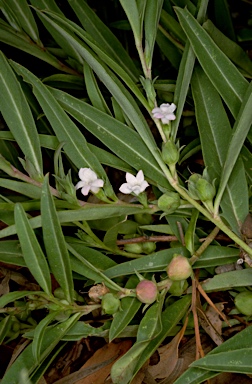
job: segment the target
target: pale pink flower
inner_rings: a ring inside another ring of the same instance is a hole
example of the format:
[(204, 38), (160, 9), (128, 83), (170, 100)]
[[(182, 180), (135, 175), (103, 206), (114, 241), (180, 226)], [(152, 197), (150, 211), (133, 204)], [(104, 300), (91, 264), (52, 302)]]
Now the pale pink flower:
[(170, 104), (168, 103), (164, 103), (159, 106), (161, 107), (155, 107), (152, 111), (153, 117), (157, 119), (161, 119), (161, 120), (163, 124), (168, 124), (171, 120), (175, 120), (176, 118), (175, 114), (173, 113), (176, 109), (176, 105), (174, 103)]
[(80, 168), (78, 175), (81, 180), (76, 184), (75, 188), (77, 189), (81, 188), (81, 192), (85, 197), (91, 190), (94, 194), (98, 193), (99, 189), (104, 186), (104, 182), (102, 179), (98, 179), (96, 173), (89, 168)]
[(129, 194), (133, 193), (136, 195), (138, 195), (146, 189), (149, 185), (144, 179), (144, 175), (142, 170), (140, 170), (135, 177), (134, 175), (133, 175), (127, 172), (126, 175), (126, 179), (127, 183), (122, 184), (120, 188), (119, 187), (120, 192), (124, 193), (125, 194)]

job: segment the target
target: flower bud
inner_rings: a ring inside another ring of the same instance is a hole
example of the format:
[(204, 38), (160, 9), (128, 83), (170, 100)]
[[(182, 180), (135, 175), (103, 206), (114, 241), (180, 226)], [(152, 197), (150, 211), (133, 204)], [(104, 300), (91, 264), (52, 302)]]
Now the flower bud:
[(156, 248), (156, 243), (154, 242), (144, 242), (146, 243), (142, 243), (142, 245), (143, 253), (147, 254), (151, 254), (151, 253), (155, 252)]
[(181, 296), (186, 289), (187, 289), (188, 285), (187, 281), (185, 280), (180, 280), (178, 281), (173, 281), (172, 285), (171, 286), (168, 291), (168, 292), (174, 296)]
[(141, 254), (143, 252), (142, 243), (134, 243), (130, 244), (125, 244), (124, 246), (124, 250), (131, 253)]
[(202, 177), (200, 174), (195, 173), (191, 175), (188, 180), (188, 188), (189, 194), (193, 199), (198, 200), (199, 198), (196, 188), (196, 184), (198, 180)]
[(216, 191), (215, 192), (215, 187), (205, 179), (204, 178), (200, 178), (196, 183), (196, 191), (200, 200), (204, 202), (205, 201), (211, 201), (215, 195)]
[(174, 212), (180, 205), (180, 196), (178, 193), (174, 192), (168, 192), (164, 194), (158, 199), (158, 207), (165, 212), (170, 214)]
[(167, 269), (167, 273), (169, 278), (174, 281), (185, 280), (192, 274), (192, 268), (187, 258), (181, 255), (177, 254), (175, 254), (172, 260), (168, 266)]
[(107, 314), (112, 315), (118, 311), (120, 307), (120, 300), (111, 293), (106, 293), (102, 298), (101, 305), (104, 312), (105, 313)]
[(175, 143), (170, 140), (169, 140), (165, 143), (163, 143), (162, 148), (162, 157), (164, 161), (167, 165), (174, 165), (178, 162), (179, 158), (179, 151), (175, 144)]
[(158, 293), (158, 289), (156, 283), (152, 282), (154, 281), (147, 280), (143, 280), (139, 282), (136, 288), (136, 295), (139, 301), (146, 304), (151, 304), (156, 301)]
[(235, 298), (234, 300), (236, 308), (240, 311), (239, 312), (245, 315), (250, 316), (252, 315), (252, 292), (250, 291), (243, 291), (245, 292), (238, 293)]
[(152, 215), (148, 213), (138, 213), (134, 215), (134, 218), (137, 223), (141, 225), (147, 225), (152, 223), (153, 221)]

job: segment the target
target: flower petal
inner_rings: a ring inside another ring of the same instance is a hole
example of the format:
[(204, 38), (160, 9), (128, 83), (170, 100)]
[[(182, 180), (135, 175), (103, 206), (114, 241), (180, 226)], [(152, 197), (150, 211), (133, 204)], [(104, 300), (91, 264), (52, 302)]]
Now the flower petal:
[(135, 176), (127, 172), (126, 175), (126, 180), (129, 184), (134, 185), (136, 184), (137, 180)]
[(89, 185), (85, 185), (81, 190), (81, 193), (85, 196), (87, 196), (90, 190), (90, 186)]
[(128, 194), (132, 193), (132, 188), (130, 184), (126, 183), (124, 183), (124, 185), (123, 183), (119, 189), (120, 192), (126, 194)]
[(75, 185), (75, 189), (78, 189), (84, 187), (86, 183), (84, 181), (80, 181)]
[(144, 175), (142, 170), (139, 170), (139, 171), (136, 176), (136, 179), (139, 184), (141, 184), (144, 180)]

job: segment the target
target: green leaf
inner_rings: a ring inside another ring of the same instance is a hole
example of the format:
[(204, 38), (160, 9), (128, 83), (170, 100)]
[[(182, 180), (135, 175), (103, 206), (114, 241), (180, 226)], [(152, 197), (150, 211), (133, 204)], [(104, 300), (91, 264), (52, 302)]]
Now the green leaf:
[(84, 28), (101, 48), (105, 50), (109, 56), (123, 68), (131, 77), (135, 82), (138, 81), (139, 75), (138, 71), (129, 55), (122, 45), (120, 41), (116, 37), (110, 30), (101, 20), (96, 14), (88, 5), (85, 1), (81, 0), (69, 0), (69, 3)]
[[(2, 379), (1, 384), (20, 384), (20, 373), (22, 369), (26, 369), (30, 377), (35, 371), (39, 367), (33, 355), (32, 350), (32, 344), (30, 344), (17, 358), (8, 370)], [(64, 322), (52, 327), (46, 329), (45, 333), (41, 347), (40, 360), (40, 364), (45, 360), (68, 331), (76, 322), (79, 318), (81, 316), (77, 313)]]
[(209, 355), (201, 359), (201, 361), (191, 365), (201, 368), (209, 370), (214, 370), (220, 372), (234, 372), (246, 374), (251, 374), (252, 372), (251, 362), (252, 354), (252, 347), (248, 348), (245, 348), (237, 351), (237, 350), (220, 353), (220, 352), (216, 355)]
[(217, 27), (221, 30), (223, 34), (228, 37), (234, 41), (236, 40), (236, 34), (234, 30), (232, 14), (231, 13), (229, 4), (227, 0), (215, 0), (213, 1), (214, 13), (214, 20)]
[(90, 100), (93, 106), (98, 109), (107, 114), (111, 115), (111, 113), (105, 100), (99, 88), (96, 80), (92, 70), (89, 66), (89, 65), (84, 62), (84, 76), (86, 87), (87, 92)]
[(251, 286), (252, 270), (250, 269), (242, 269), (244, 270), (239, 270), (227, 272), (217, 275), (216, 275), (212, 278), (208, 279), (205, 283), (202, 284), (202, 288), (207, 292), (222, 290), (225, 290), (236, 287), (240, 287)]
[(46, 48), (41, 49), (41, 47), (35, 44), (32, 44), (30, 39), (21, 32), (17, 32), (10, 27), (7, 23), (0, 19), (0, 41), (4, 42), (4, 43), (14, 47), (28, 53), (53, 66), (59, 70), (69, 73), (77, 74), (73, 69), (68, 67), (61, 62), (55, 57), (51, 54), (49, 52)]
[(119, 157), (137, 170), (143, 170), (145, 176), (163, 186), (169, 187), (169, 183), (164, 176), (150, 150), (143, 142), (137, 133), (122, 123), (110, 116), (98, 110), (86, 103), (58, 90), (50, 89), (53, 95), (63, 108), (82, 124), (104, 144)]
[(252, 63), (246, 52), (236, 43), (223, 34), (220, 30), (216, 28), (214, 24), (208, 19), (202, 26), (207, 32), (218, 46), (225, 55), (231, 60), (240, 68), (244, 70), (247, 74), (252, 75)]
[(2, 308), (6, 306), (8, 304), (15, 301), (20, 299), (26, 296), (33, 295), (38, 295), (47, 298), (47, 296), (44, 292), (40, 291), (15, 291), (6, 294), (0, 297), (0, 307)]
[[(205, 165), (212, 181), (214, 181), (217, 188), (220, 180), (222, 170), (224, 165), (232, 135), (232, 130), (225, 110), (220, 97), (218, 93), (200, 67), (196, 67), (192, 79), (192, 89), (196, 110), (196, 114)], [(231, 226), (234, 231), (239, 234), (240, 223), (243, 222), (248, 212), (248, 191), (244, 168), (241, 160), (232, 168), (233, 172), (228, 182), (221, 202), (222, 214)]]
[(185, 233), (185, 245), (186, 247), (189, 251), (191, 255), (193, 255), (195, 251), (194, 242), (195, 236), (195, 232), (199, 211), (195, 209), (192, 210), (192, 215), (187, 229)]
[[(251, 82), (244, 97), (239, 113), (235, 122), (233, 130), (232, 137), (229, 144), (228, 150), (223, 167), (219, 187), (215, 201), (215, 205), (217, 208), (220, 201), (227, 185), (229, 179), (239, 155), (250, 128), (252, 124), (252, 111), (251, 107), (252, 99), (252, 85)], [(241, 221), (240, 226), (245, 219), (246, 212)], [(243, 201), (243, 205), (247, 203)], [(246, 208), (248, 208), (247, 204)], [(244, 199), (244, 193), (243, 196)]]
[[(152, 209), (143, 209), (143, 207), (138, 205), (133, 206), (130, 204), (117, 205), (119, 204), (112, 205), (104, 204), (87, 204), (83, 208), (71, 210), (65, 210), (57, 212), (58, 218), (60, 223), (66, 223), (79, 221), (86, 220), (96, 220), (119, 216), (124, 215), (129, 215), (137, 213), (153, 213)], [(15, 225), (11, 225), (8, 227), (0, 230), (0, 239), (17, 233)], [(38, 217), (31, 218), (30, 222), (33, 229), (41, 227), (41, 216), (36, 216)]]
[(198, 260), (193, 264), (193, 268), (198, 269), (196, 268), (201, 268), (216, 267), (222, 265), (228, 264), (235, 263), (239, 257), (239, 252), (240, 252), (238, 248), (234, 248), (222, 246), (211, 245), (207, 247), (207, 248), (202, 254)]
[(41, 349), (46, 330), (49, 324), (54, 320), (58, 313), (56, 311), (51, 313), (50, 313), (41, 320), (37, 326), (34, 331), (34, 336), (32, 344), (32, 350), (33, 356), (36, 362), (38, 363), (40, 359)]
[(149, 255), (117, 265), (106, 270), (104, 273), (107, 277), (114, 278), (120, 276), (124, 276), (130, 274), (134, 274), (136, 270), (140, 273), (145, 272), (153, 272), (164, 271), (171, 260), (174, 254), (177, 253), (185, 256), (189, 254), (185, 247), (179, 247), (177, 248), (172, 248), (156, 252), (150, 255)]
[(159, 346), (167, 336), (172, 329), (179, 323), (188, 310), (191, 303), (191, 295), (187, 295), (182, 298), (178, 300), (166, 308), (161, 315), (162, 329), (158, 336), (152, 340), (150, 342), (138, 360), (134, 373), (135, 374), (152, 355)]
[(63, 290), (68, 303), (73, 301), (73, 281), (69, 255), (65, 243), (65, 241), (55, 207), (53, 199), (50, 193), (48, 182), (48, 177), (46, 175), (42, 190), (41, 205), (41, 216), (44, 242), (50, 267), (55, 278)]
[[(64, 19), (58, 17), (50, 12), (50, 16), (56, 20), (52, 20), (47, 16), (43, 14), (43, 17), (56, 27), (61, 34), (73, 44), (80, 53), (83, 58), (87, 62), (107, 88), (115, 98), (123, 110), (125, 114), (129, 119), (145, 143), (153, 153), (156, 159), (162, 167), (166, 168), (162, 159), (158, 151), (156, 151), (156, 144), (150, 130), (148, 125), (135, 100), (130, 93), (114, 74), (84, 43), (80, 43), (79, 39), (75, 38), (72, 38), (68, 31), (69, 28), (74, 29), (79, 35), (79, 30), (75, 28), (73, 23), (64, 22)], [(62, 23), (67, 25), (67, 27), (61, 27)]]
[[(189, 41), (187, 41), (185, 47), (184, 51), (180, 65), (174, 95), (174, 102), (177, 107), (176, 115), (176, 119), (171, 124), (171, 135), (174, 141), (175, 141), (184, 106), (190, 83), (193, 69), (195, 61), (195, 54)], [(198, 22), (201, 22), (204, 18), (207, 12), (208, 0), (200, 2), (200, 6), (198, 11), (197, 18)], [(190, 4), (188, 4), (188, 8), (191, 13), (192, 11), (189, 7)]]
[[(142, 304), (137, 298), (131, 297), (126, 297), (121, 300), (121, 310), (115, 313), (109, 330), (109, 340), (110, 342), (114, 339), (118, 337), (120, 334), (131, 321), (141, 306)], [(132, 275), (125, 286), (125, 288), (134, 289), (139, 281), (138, 277), (136, 275)]]
[(133, 32), (136, 44), (137, 42), (141, 44), (142, 38), (142, 30), (143, 24), (142, 26), (143, 17), (147, 0), (142, 1), (141, 6), (139, 8), (136, 0), (129, 1), (125, 0), (120, 0), (120, 3), (123, 8), (125, 12)]
[(240, 107), (243, 98), (248, 86), (248, 82), (243, 77), (235, 66), (218, 47), (207, 33), (194, 18), (187, 9), (182, 9), (175, 7), (176, 12), (180, 23), (185, 32), (196, 55), (203, 69), (227, 105), (234, 117), (237, 117)]
[(65, 142), (64, 150), (68, 156), (78, 168), (86, 166), (93, 170), (106, 181), (107, 187), (104, 187), (109, 190), (110, 195), (114, 196), (110, 189), (111, 187), (105, 171), (95, 156), (90, 150), (87, 145), (85, 138), (73, 122), (64, 111), (47, 88), (40, 80), (25, 68), (16, 63), (12, 62), (12, 65), (19, 74), (22, 75), (25, 81), (32, 84), (34, 93), (57, 136), (58, 140), (61, 142)]
[(0, 345), (2, 345), (5, 338), (8, 334), (9, 330), (10, 330), (12, 322), (12, 318), (9, 314), (8, 316), (1, 320), (0, 325)]
[(150, 341), (158, 336), (162, 330), (161, 314), (162, 310), (163, 301), (162, 299), (158, 302), (156, 302), (149, 307), (142, 318), (139, 325), (137, 335), (137, 343), (148, 341)]
[(164, 0), (156, 0), (158, 1), (147, 0), (146, 3), (144, 18), (144, 33), (145, 41), (144, 54), (145, 60), (148, 70), (151, 70), (154, 47), (156, 38), (157, 30), (161, 12)]
[(8, 126), (27, 159), (32, 163), (35, 168), (37, 173), (36, 178), (38, 179), (42, 178), (43, 173), (42, 158), (38, 135), (36, 128), (30, 109), (20, 86), (15, 76), (4, 55), (0, 51), (0, 85), (1, 89), (0, 98), (0, 110)]
[[(210, 352), (206, 357), (196, 361), (192, 363), (192, 366), (177, 379), (174, 384), (184, 384), (185, 382), (189, 384), (198, 384), (203, 382), (208, 379), (217, 375), (218, 374), (214, 367), (214, 371), (209, 371), (206, 365), (204, 360), (210, 356), (210, 361), (215, 355), (216, 359), (220, 353), (222, 360), (226, 360), (226, 357), (229, 356), (231, 361), (230, 353), (236, 352), (236, 356), (234, 356), (233, 364), (233, 368), (229, 368), (225, 371), (231, 372), (235, 372), (231, 369), (235, 369), (238, 365), (244, 366), (244, 363), (246, 363), (246, 356), (243, 360), (243, 351), (251, 348), (252, 327), (248, 327), (241, 331), (237, 333), (222, 344), (217, 347)], [(202, 361), (205, 368), (196, 368), (195, 366), (199, 363), (200, 366)], [(240, 356), (239, 364), (234, 364), (237, 360), (237, 356)], [(251, 370), (251, 364), (249, 368)]]
[(18, 240), (4, 240), (6, 241), (1, 241), (0, 254), (0, 261), (4, 263), (15, 264), (13, 265), (26, 267), (26, 264), (24, 260), (23, 255), (21, 251), (20, 244)]
[[(83, 61), (81, 57), (75, 48), (71, 44), (68, 40), (64, 39), (60, 33), (49, 23), (44, 19), (45, 18), (40, 17), (40, 13), (38, 11), (38, 16), (39, 16), (46, 29), (53, 37), (53, 38), (69, 57), (75, 60), (76, 66), (83, 63)], [(62, 15), (63, 14), (60, 9), (55, 2), (56, 1), (48, 0), (30, 0), (31, 4), (35, 7), (39, 9), (45, 9), (50, 10), (60, 15)]]
[(40, 199), (41, 194), (41, 190), (42, 189), (37, 186), (14, 180), (0, 178), (0, 187), (10, 189), (8, 190), (14, 191), (25, 196), (27, 196), (33, 199)]
[(19, 238), (25, 262), (29, 269), (32, 274), (43, 290), (49, 295), (51, 294), (51, 282), (50, 271), (45, 257), (37, 239), (34, 232), (31, 227), (28, 219), (26, 215), (24, 210), (20, 204), (17, 204), (15, 208), (15, 221), (17, 229), (17, 233)]
[[(17, 22), (21, 29), (25, 31), (29, 37), (39, 45), (43, 48), (43, 46), (39, 38), (39, 35), (37, 25), (27, 1), (19, 0), (15, 0), (11, 2), (11, 10), (12, 14), (14, 14)], [(2, 10), (5, 14), (9, 11), (5, 8), (8, 4), (6, 0), (2, 0), (4, 7)]]
[(109, 278), (99, 269), (86, 259), (77, 252), (71, 245), (67, 243), (66, 246), (69, 251), (80, 261), (85, 268), (85, 270), (83, 270), (83, 274), (84, 274), (89, 278), (90, 278), (96, 282), (104, 282), (107, 287), (113, 290), (120, 291), (121, 289), (122, 288), (115, 283)]
[(148, 340), (143, 342), (135, 343), (122, 357), (115, 362), (111, 369), (111, 376), (113, 384), (129, 384), (133, 377), (134, 370), (140, 355), (144, 351), (148, 344)]

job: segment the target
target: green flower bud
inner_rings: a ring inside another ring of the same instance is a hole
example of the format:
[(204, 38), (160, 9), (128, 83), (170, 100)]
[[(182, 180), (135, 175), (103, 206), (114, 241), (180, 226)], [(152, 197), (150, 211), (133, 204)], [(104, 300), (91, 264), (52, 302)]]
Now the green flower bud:
[(152, 215), (148, 213), (138, 213), (134, 215), (134, 218), (137, 223), (141, 225), (147, 225), (152, 223), (153, 221)]
[(156, 301), (158, 293), (158, 289), (156, 283), (152, 282), (154, 281), (147, 280), (143, 280), (139, 282), (136, 288), (136, 295), (139, 301), (146, 304), (151, 304)]
[(215, 195), (216, 191), (215, 192), (215, 187), (205, 179), (204, 178), (200, 178), (196, 183), (196, 191), (200, 200), (204, 202), (205, 201), (212, 201), (212, 200)]
[(238, 293), (235, 298), (234, 300), (236, 308), (240, 311), (239, 312), (245, 315), (250, 316), (252, 315), (252, 292), (250, 291), (243, 291), (245, 292)]
[(181, 296), (185, 290), (188, 286), (188, 284), (186, 280), (181, 280), (177, 281), (173, 281), (172, 285), (171, 286), (168, 291), (168, 292), (174, 296)]
[(141, 254), (143, 252), (142, 243), (134, 243), (130, 244), (125, 244), (124, 246), (124, 250), (131, 253)]
[(101, 305), (104, 312), (105, 313), (107, 314), (112, 315), (118, 311), (120, 307), (120, 300), (111, 293), (106, 293), (102, 298)]
[(147, 254), (151, 254), (151, 253), (155, 252), (156, 248), (156, 243), (154, 242), (144, 242), (146, 243), (142, 243), (142, 245), (143, 253)]
[(179, 158), (179, 151), (175, 144), (175, 143), (170, 140), (169, 140), (165, 143), (163, 143), (162, 148), (162, 157), (164, 161), (167, 165), (174, 165), (178, 162)]
[(180, 196), (178, 193), (174, 192), (168, 192), (164, 194), (158, 199), (158, 207), (165, 212), (170, 214), (174, 212), (180, 205)]
[(65, 299), (65, 294), (62, 288), (60, 287), (59, 287), (55, 289), (54, 292), (54, 296), (59, 299)]
[(190, 195), (193, 199), (198, 200), (199, 198), (196, 188), (196, 184), (200, 178), (202, 178), (203, 177), (199, 174), (195, 173), (191, 175), (188, 180), (188, 190)]
[(175, 254), (172, 260), (168, 266), (167, 269), (167, 273), (169, 278), (174, 281), (186, 280), (187, 278), (191, 276), (192, 272), (192, 268), (187, 258), (181, 255), (177, 254)]

